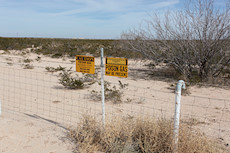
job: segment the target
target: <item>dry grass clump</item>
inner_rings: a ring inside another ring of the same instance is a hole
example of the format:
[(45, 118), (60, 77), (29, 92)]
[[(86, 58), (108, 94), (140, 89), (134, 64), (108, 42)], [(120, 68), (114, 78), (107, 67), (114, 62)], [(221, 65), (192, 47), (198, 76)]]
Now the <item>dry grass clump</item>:
[[(76, 143), (76, 147), (74, 152), (85, 153), (92, 153), (96, 152), (107, 153), (171, 153), (172, 151), (173, 130), (172, 121), (166, 120), (164, 119), (154, 120), (147, 118), (143, 118), (125, 119), (117, 118), (109, 122), (107, 122), (105, 128), (102, 128), (102, 125), (90, 116), (84, 116), (80, 125), (75, 129), (69, 131), (69, 137)], [(202, 134), (198, 131), (192, 130), (187, 126), (183, 125), (180, 127), (179, 148), (179, 153), (212, 153), (221, 152), (212, 141), (209, 140)]]

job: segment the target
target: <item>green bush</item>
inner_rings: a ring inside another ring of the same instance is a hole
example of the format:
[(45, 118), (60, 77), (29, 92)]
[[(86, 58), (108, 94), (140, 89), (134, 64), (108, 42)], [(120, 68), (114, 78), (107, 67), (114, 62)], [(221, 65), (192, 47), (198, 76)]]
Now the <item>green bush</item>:
[(60, 74), (60, 76), (59, 83), (63, 85), (65, 88), (70, 89), (82, 89), (84, 87), (84, 83), (83, 80), (77, 77), (72, 77), (70, 72), (66, 71), (62, 71), (64, 72)]
[(94, 75), (90, 74), (83, 74), (83, 76), (81, 78), (77, 75), (74, 76), (72, 75), (73, 71), (71, 71), (71, 68), (67, 70), (64, 67), (64, 69), (60, 66), (55, 69), (51, 68), (48, 69), (52, 69), (55, 72), (59, 71), (63, 71), (58, 75), (60, 76), (59, 83), (63, 85), (65, 88), (70, 89), (80, 89), (91, 86), (93, 84), (97, 81), (97, 71)]

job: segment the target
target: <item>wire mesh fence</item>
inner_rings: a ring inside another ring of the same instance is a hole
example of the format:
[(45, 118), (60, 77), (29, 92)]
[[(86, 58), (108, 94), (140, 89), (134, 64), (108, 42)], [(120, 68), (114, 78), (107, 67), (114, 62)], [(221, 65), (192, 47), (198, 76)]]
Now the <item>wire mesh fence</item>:
[[(47, 67), (62, 67), (68, 69), (74, 74), (74, 59), (69, 60), (57, 59), (50, 59), (46, 60), (37, 55), (33, 57), (33, 61), (28, 62), (27, 57), (4, 54), (1, 55), (0, 70), (0, 98), (2, 105), (2, 114), (21, 114), (38, 119), (47, 121), (59, 124), (65, 127), (74, 126), (78, 124), (82, 116), (87, 113), (101, 120), (102, 116), (100, 97), (100, 78), (96, 78), (96, 82), (82, 89), (74, 90), (65, 88), (60, 82), (60, 75), (61, 71), (51, 72), (47, 70)], [(115, 117), (120, 116), (128, 118), (133, 118), (139, 116), (146, 116), (156, 118), (166, 118), (172, 120), (174, 116), (175, 98), (174, 90), (171, 90), (161, 87), (161, 84), (154, 85), (154, 81), (142, 80), (136, 80), (133, 76), (131, 79), (127, 79), (112, 77), (104, 77), (107, 84), (105, 93), (106, 97), (105, 111), (107, 120), (111, 120)], [(210, 137), (230, 142), (230, 100), (187, 95), (189, 96), (182, 96), (181, 105), (181, 122), (188, 125), (193, 129), (199, 129)], [(99, 63), (97, 63), (96, 68), (99, 72)], [(28, 64), (31, 66), (26, 66)]]

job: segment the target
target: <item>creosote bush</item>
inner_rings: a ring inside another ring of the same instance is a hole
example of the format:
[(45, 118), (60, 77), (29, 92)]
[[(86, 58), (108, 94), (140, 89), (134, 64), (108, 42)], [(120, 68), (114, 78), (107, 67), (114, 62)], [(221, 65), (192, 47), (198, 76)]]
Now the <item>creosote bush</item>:
[[(102, 125), (93, 118), (86, 115), (82, 119), (80, 124), (75, 129), (71, 129), (68, 135), (76, 144), (75, 152), (85, 153), (92, 152), (115, 153), (172, 153), (173, 128), (172, 121), (164, 119), (155, 120), (148, 118), (137, 118), (129, 119), (119, 118), (115, 118), (111, 121), (106, 122), (105, 128), (102, 128)], [(179, 153), (211, 153), (224, 152), (210, 140), (206, 138), (203, 134), (196, 130), (192, 130), (185, 124), (180, 125), (179, 148)]]

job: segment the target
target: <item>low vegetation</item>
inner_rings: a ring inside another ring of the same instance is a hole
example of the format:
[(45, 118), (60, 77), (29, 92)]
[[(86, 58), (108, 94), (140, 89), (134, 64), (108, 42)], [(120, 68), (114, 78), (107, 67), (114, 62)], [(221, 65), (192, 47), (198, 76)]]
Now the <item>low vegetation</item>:
[(70, 89), (82, 89), (86, 87), (88, 87), (96, 82), (96, 74), (94, 75), (83, 74), (82, 78), (81, 76), (80, 78), (77, 74), (73, 75), (73, 71), (70, 70), (72, 69), (65, 70), (67, 69), (59, 69), (62, 67), (58, 66), (60, 67), (54, 68), (54, 71), (61, 71), (61, 73), (59, 75), (60, 79), (59, 77), (59, 83), (65, 87), (65, 88)]
[[(173, 150), (173, 130), (172, 121), (164, 119), (155, 120), (148, 118), (134, 118), (130, 119), (118, 118), (111, 120), (113, 121), (106, 122), (105, 128), (102, 128), (102, 125), (96, 121), (97, 120), (87, 115), (82, 118), (81, 124), (78, 125), (76, 129), (71, 129), (68, 135), (74, 141), (76, 145), (75, 152), (85, 153), (92, 152), (115, 153), (160, 153), (158, 152), (167, 153), (171, 153)], [(195, 130), (191, 130), (186, 124), (182, 124), (180, 128), (179, 147), (179, 153), (211, 153), (224, 152), (201, 133)]]
[[(120, 80), (118, 86), (120, 87), (115, 86), (115, 85), (111, 87), (111, 84), (109, 82), (105, 81), (104, 84), (104, 89), (105, 99), (106, 101), (110, 101), (114, 104), (117, 104), (122, 103), (122, 98), (124, 90), (125, 89), (127, 88), (128, 84), (123, 84)], [(91, 97), (92, 99), (97, 101), (101, 100), (101, 92), (100, 92), (93, 90), (91, 92)], [(99, 85), (101, 85), (101, 82), (98, 82)]]
[(23, 64), (23, 69), (34, 69), (34, 66), (30, 64), (25, 64), (24, 66)]
[(52, 72), (65, 71), (66, 69), (66, 68), (59, 65), (57, 68), (52, 67), (48, 66), (44, 68), (49, 72), (51, 72), (54, 73)]
[(141, 54), (133, 52), (127, 52), (122, 46), (120, 42), (120, 40), (99, 40), (93, 39), (95, 40), (89, 39), (63, 39), (41, 38), (6, 38), (0, 37), (0, 50), (5, 50), (7, 53), (7, 50), (22, 50), (27, 48), (31, 48), (31, 51), (38, 54), (48, 55), (52, 57), (57, 58), (65, 56), (74, 57), (77, 55), (91, 54), (95, 56), (100, 56), (100, 48), (103, 47), (105, 56), (124, 57), (141, 57)]
[(30, 63), (34, 60), (30, 59), (27, 58), (22, 61), (25, 63)]
[(66, 71), (62, 71), (64, 72), (60, 74), (60, 76), (59, 83), (63, 85), (65, 88), (70, 89), (82, 89), (84, 87), (84, 83), (82, 79), (77, 76), (74, 77), (70, 75), (72, 74)]
[[(155, 38), (151, 41), (147, 41), (143, 40), (139, 37), (134, 34), (131, 36), (124, 35), (122, 39), (129, 39), (127, 40), (101, 40), (79, 39), (62, 39), (40, 38), (6, 38), (0, 37), (0, 50), (4, 50), (6, 54), (11, 50), (21, 50), (25, 49), (30, 48), (33, 53), (41, 54), (57, 58), (62, 57), (69, 57), (73, 58), (77, 55), (82, 55), (91, 54), (94, 56), (100, 56), (100, 48), (103, 47), (105, 52), (105, 56), (122, 57), (130, 58), (135, 59), (143, 59), (150, 58), (152, 61), (151, 65), (147, 65), (152, 72), (151, 77), (158, 78), (160, 74), (161, 79), (164, 78), (169, 78), (174, 80), (183, 79), (195, 84), (203, 82), (207, 82), (211, 84), (230, 84), (229, 77), (230, 79), (230, 75), (229, 52), (222, 56), (211, 56), (217, 58), (220, 57), (225, 57), (225, 64), (215, 64), (216, 60), (211, 60), (215, 62), (207, 67), (218, 65), (220, 66), (216, 78), (210, 75), (206, 75), (201, 77), (201, 73), (197, 70), (197, 62), (195, 64), (186, 64), (189, 60), (193, 60), (191, 57), (187, 62), (179, 62), (183, 65), (185, 63), (187, 67), (189, 65), (193, 68), (188, 69), (192, 71), (187, 74), (187, 70), (182, 73), (175, 68), (170, 60), (173, 60), (171, 54), (157, 54), (158, 56), (150, 54), (155, 51), (159, 51), (164, 48), (160, 47), (161, 49), (157, 48), (151, 48), (152, 44), (156, 47), (159, 42)], [(142, 45), (144, 45), (146, 43), (151, 46), (145, 50)], [(159, 70), (157, 66), (162, 65), (167, 65)], [(171, 44), (178, 41), (171, 40), (173, 41), (165, 41)], [(186, 60), (181, 54), (180, 60)], [(39, 55), (36, 61), (40, 61), (41, 57)], [(23, 61), (28, 63), (32, 61)], [(187, 57), (185, 53), (182, 55)], [(25, 53), (23, 50), (21, 54)], [(210, 59), (205, 57), (204, 57), (204, 59)], [(174, 53), (180, 53), (179, 51)], [(166, 53), (166, 51), (163, 52)], [(74, 62), (74, 60), (71, 61)]]

